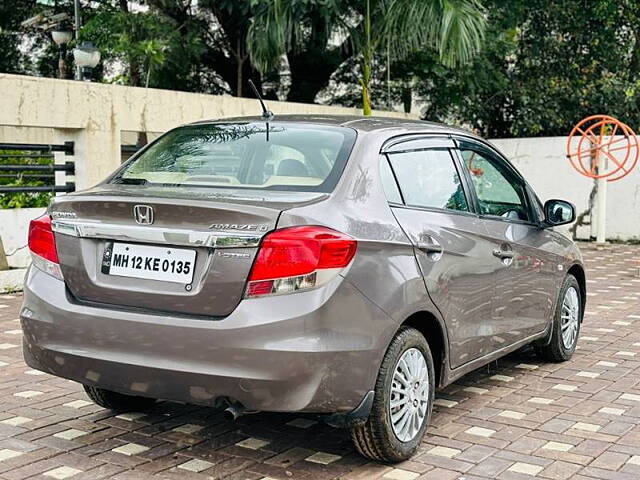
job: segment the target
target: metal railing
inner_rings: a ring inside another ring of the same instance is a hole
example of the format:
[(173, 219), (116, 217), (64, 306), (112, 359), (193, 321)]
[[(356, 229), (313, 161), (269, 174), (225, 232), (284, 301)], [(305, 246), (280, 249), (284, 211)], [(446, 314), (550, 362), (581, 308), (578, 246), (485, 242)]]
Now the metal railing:
[[(75, 182), (69, 182), (62, 184), (56, 184), (56, 172), (64, 172), (70, 175), (75, 175), (75, 162), (68, 161), (63, 164), (54, 164), (54, 152), (62, 152), (66, 155), (74, 155), (74, 142), (66, 142), (62, 144), (36, 144), (0, 143), (0, 151), (7, 151), (11, 153), (0, 153), (0, 158), (8, 159), (10, 163), (0, 163), (0, 194), (25, 193), (36, 193), (47, 192), (54, 193), (75, 191)], [(47, 185), (6, 185), (3, 180), (10, 180), (15, 178), (15, 183), (22, 179), (28, 182), (32, 181), (43, 182)], [(29, 159), (50, 159), (51, 163), (25, 163)], [(11, 163), (14, 158), (18, 162), (23, 161), (23, 163)]]
[(0, 143), (0, 150), (34, 151), (46, 154), (56, 152), (63, 152), (67, 155), (74, 155), (74, 141), (69, 141), (62, 144), (32, 144), (10, 143)]
[(121, 153), (127, 155), (132, 155), (142, 148), (143, 147), (141, 147), (137, 145), (128, 144), (125, 144), (121, 145)]

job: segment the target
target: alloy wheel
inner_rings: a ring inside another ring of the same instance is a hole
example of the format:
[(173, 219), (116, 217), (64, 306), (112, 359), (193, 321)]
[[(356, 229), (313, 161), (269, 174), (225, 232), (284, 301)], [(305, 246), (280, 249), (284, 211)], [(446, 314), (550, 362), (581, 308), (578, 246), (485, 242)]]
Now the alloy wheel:
[(428, 402), (430, 393), (429, 388), (429, 376), (427, 364), (421, 351), (416, 348), (410, 348), (403, 353), (395, 366), (391, 389), (389, 409), (391, 422), (394, 433), (401, 442), (408, 442), (414, 439), (420, 430), (427, 414)]
[(576, 289), (572, 285), (565, 293), (562, 304), (561, 321), (561, 331), (563, 344), (566, 349), (570, 349), (574, 346), (578, 333), (580, 317), (580, 305), (579, 296)]

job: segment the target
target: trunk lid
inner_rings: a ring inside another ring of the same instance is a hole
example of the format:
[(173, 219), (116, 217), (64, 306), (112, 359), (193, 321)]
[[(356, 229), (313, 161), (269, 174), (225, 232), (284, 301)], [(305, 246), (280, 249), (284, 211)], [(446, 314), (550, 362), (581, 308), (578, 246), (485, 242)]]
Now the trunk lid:
[[(192, 189), (122, 185), (103, 185), (88, 191), (57, 198), (50, 210), (53, 221), (60, 266), (69, 291), (79, 301), (117, 306), (122, 308), (213, 317), (222, 317), (231, 313), (243, 296), (245, 285), (262, 236), (276, 227), (281, 211), (297, 206), (321, 201), (327, 194), (311, 192), (264, 192), (233, 190)], [(192, 259), (196, 254), (188, 273), (193, 276), (190, 283), (185, 283), (188, 276), (175, 274), (168, 282), (169, 274), (162, 271), (163, 257), (170, 264), (171, 259)], [(152, 209), (152, 223), (146, 224), (137, 223), (134, 211), (136, 205)], [(135, 266), (135, 255), (141, 256), (135, 277), (123, 276), (131, 274), (130, 264)], [(131, 256), (124, 266), (121, 254), (130, 248)], [(154, 255), (160, 256), (154, 266)]]

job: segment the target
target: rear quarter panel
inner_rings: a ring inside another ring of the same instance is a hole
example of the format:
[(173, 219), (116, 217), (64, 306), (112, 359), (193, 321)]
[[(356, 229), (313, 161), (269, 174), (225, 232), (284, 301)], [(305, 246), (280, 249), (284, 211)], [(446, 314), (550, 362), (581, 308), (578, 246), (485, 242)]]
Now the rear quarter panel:
[(386, 314), (385, 320), (364, 318), (357, 312), (344, 312), (344, 329), (367, 337), (373, 349), (371, 359), (372, 367), (377, 370), (388, 345), (402, 322), (416, 312), (427, 311), (439, 318), (438, 311), (428, 297), (422, 276), (416, 261), (412, 244), (396, 220), (385, 197), (379, 174), (379, 153), (386, 136), (379, 133), (360, 134), (341, 179), (332, 195), (325, 201), (312, 205), (294, 208), (283, 212), (278, 222), (278, 227), (309, 224), (323, 225), (351, 235), (358, 241), (358, 249), (352, 265), (343, 276), (366, 297)]

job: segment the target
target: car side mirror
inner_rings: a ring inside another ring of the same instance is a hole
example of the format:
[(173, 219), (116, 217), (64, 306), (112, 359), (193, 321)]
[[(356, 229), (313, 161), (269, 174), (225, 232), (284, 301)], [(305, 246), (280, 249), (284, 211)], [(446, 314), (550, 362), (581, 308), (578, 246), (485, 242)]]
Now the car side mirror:
[(575, 207), (572, 203), (561, 200), (553, 199), (545, 202), (544, 206), (545, 218), (545, 224), (548, 226), (557, 226), (571, 223), (576, 219)]

